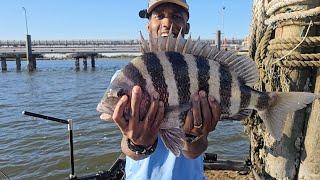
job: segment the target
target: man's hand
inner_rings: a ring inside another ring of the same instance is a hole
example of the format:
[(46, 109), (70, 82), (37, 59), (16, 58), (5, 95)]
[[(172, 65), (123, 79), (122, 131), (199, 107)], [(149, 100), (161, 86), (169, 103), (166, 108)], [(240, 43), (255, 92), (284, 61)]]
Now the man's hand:
[[(132, 103), (128, 103), (128, 98), (125, 94), (117, 104), (112, 117), (115, 122), (119, 127), (124, 137), (129, 138), (134, 144), (139, 145), (146, 147), (153, 145), (158, 136), (160, 125), (164, 117), (164, 106), (163, 102), (159, 101), (159, 94), (155, 92), (152, 98), (150, 107), (144, 119), (142, 120), (139, 119), (140, 115), (139, 113), (140, 109), (141, 95), (142, 92), (140, 86), (135, 86), (132, 90), (132, 95), (131, 102)], [(125, 108), (130, 104), (131, 108), (131, 113), (128, 121), (125, 120), (123, 115)]]
[(200, 91), (199, 94), (197, 93), (192, 96), (192, 109), (188, 111), (183, 128), (186, 134), (190, 134), (201, 138), (197, 142), (191, 143), (185, 143), (184, 151), (183, 151), (186, 156), (190, 158), (195, 158), (204, 152), (207, 148), (208, 143), (207, 141), (207, 137), (210, 132), (214, 130), (216, 126), (218, 121), (219, 121), (221, 112), (220, 107), (213, 97), (208, 97), (204, 91)]

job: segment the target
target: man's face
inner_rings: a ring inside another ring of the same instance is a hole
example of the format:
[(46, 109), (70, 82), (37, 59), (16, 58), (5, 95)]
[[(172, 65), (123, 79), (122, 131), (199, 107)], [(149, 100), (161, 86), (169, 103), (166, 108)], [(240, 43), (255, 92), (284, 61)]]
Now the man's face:
[(165, 3), (165, 4), (160, 5), (153, 10), (149, 18), (149, 22), (147, 28), (149, 32), (154, 38), (162, 36), (164, 37), (168, 36), (168, 35), (171, 25), (173, 26), (172, 31), (176, 38), (179, 33), (180, 29), (183, 28), (182, 33), (183, 37), (188, 30), (189, 26), (187, 23), (188, 19), (188, 15), (186, 11), (181, 7), (177, 5), (169, 3)]

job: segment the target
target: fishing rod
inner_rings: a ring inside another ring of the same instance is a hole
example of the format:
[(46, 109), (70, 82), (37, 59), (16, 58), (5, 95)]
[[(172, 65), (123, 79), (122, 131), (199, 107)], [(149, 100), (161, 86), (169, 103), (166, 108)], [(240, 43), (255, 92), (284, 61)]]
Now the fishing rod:
[(76, 177), (74, 167), (74, 160), (73, 143), (73, 123), (72, 119), (70, 119), (66, 120), (57, 118), (44, 115), (39, 114), (26, 111), (23, 111), (22, 114), (25, 115), (30, 116), (47, 120), (54, 121), (59, 123), (66, 124), (68, 125), (69, 139), (70, 157), (71, 172), (69, 176), (70, 179), (76, 179)]

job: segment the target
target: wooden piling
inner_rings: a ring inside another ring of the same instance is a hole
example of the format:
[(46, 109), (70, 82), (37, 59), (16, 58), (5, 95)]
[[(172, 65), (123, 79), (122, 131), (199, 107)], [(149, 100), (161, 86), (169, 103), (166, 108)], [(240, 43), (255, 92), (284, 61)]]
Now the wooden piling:
[[(320, 179), (320, 111), (320, 103), (319, 99), (316, 99), (312, 106), (312, 109), (309, 120), (305, 127), (306, 128), (306, 132), (303, 145), (303, 149), (300, 160), (300, 167), (298, 177), (299, 179), (312, 180)], [(317, 72), (314, 79), (315, 79), (314, 87), (314, 93), (320, 95), (320, 69), (317, 69)], [(315, 24), (316, 33), (315, 31), (316, 36), (320, 37), (320, 26)], [(313, 0), (313, 5), (320, 7), (320, 3), (319, 0)], [(320, 46), (313, 49), (315, 53), (320, 53)]]
[(26, 35), (26, 58), (28, 62), (28, 71), (30, 72), (34, 71), (34, 65), (35, 65), (33, 61), (34, 59), (32, 57), (32, 46), (31, 37), (30, 35)]
[(37, 68), (37, 64), (35, 55), (32, 56), (33, 69), (35, 70)]
[[(264, 175), (267, 175), (275, 179), (295, 179), (298, 177), (300, 161), (306, 162), (306, 159), (310, 166), (306, 165), (306, 168), (301, 167), (304, 173), (300, 172), (301, 176), (309, 175), (307, 179), (314, 179), (310, 177), (320, 173), (319, 136), (320, 127), (318, 113), (314, 119), (313, 126), (309, 131), (311, 142), (312, 145), (308, 146), (308, 150), (312, 152), (306, 152), (310, 159), (308, 160), (301, 156), (303, 139), (305, 126), (308, 121), (308, 112), (306, 108), (287, 115), (283, 131), (283, 138), (279, 141), (275, 141), (268, 133), (264, 133), (263, 140), (257, 140), (253, 139), (252, 141), (262, 141), (264, 148), (259, 150), (259, 152), (251, 152), (251, 154), (258, 153), (262, 161), (261, 163), (257, 159), (252, 163), (263, 164), (264, 168)], [(270, 84), (270, 80), (265, 86), (267, 91), (285, 90), (294, 91), (311, 91), (310, 87), (310, 83), (315, 83), (311, 81), (315, 73), (311, 68), (293, 68), (277, 67), (280, 69), (276, 72), (284, 72), (284, 74), (279, 74), (284, 81), (278, 81), (278, 83)], [(274, 39), (289, 39), (294, 37), (315, 36), (319, 27), (315, 26), (310, 27), (310, 31), (306, 34), (310, 20), (306, 18), (305, 25), (302, 25), (298, 23), (293, 23), (276, 27), (274, 34)], [(301, 48), (299, 47), (292, 52), (300, 54), (315, 52), (313, 48)], [(309, 9), (319, 6), (319, 0), (309, 0), (306, 6), (305, 4), (303, 7)], [(298, 9), (302, 6), (296, 5), (287, 6), (286, 9)], [(283, 49), (280, 53), (287, 54), (288, 50)], [(319, 106), (312, 111), (319, 111)], [(272, 78), (276, 79), (279, 78), (275, 76)], [(315, 127), (318, 128), (316, 133)], [(317, 159), (317, 163), (313, 161)], [(257, 142), (251, 142), (258, 144)]]
[[(276, 142), (272, 137), (266, 135), (264, 139), (265, 145), (270, 148), (270, 152), (266, 154), (265, 161), (265, 171), (272, 177), (278, 179), (294, 179), (297, 174), (298, 166), (297, 168), (296, 162), (299, 162), (300, 158), (300, 143), (297, 147), (296, 142), (301, 142), (301, 138), (304, 126), (306, 110), (302, 109), (293, 113), (291, 113), (287, 116), (285, 125), (283, 131), (283, 136), (280, 142)], [(293, 69), (289, 71), (287, 76), (290, 80), (289, 84), (289, 91), (304, 91), (304, 86), (305, 88), (307, 82), (307, 78), (312, 75), (310, 70), (302, 69)], [(301, 36), (301, 32), (305, 31), (306, 27), (297, 25), (290, 25), (282, 27), (276, 29), (275, 34), (275, 38), (284, 38), (299, 37)], [(267, 87), (267, 91), (274, 91), (275, 87)], [(303, 53), (300, 48), (295, 51), (298, 53)]]
[(5, 57), (1, 57), (1, 67), (2, 71), (7, 71), (7, 67), (6, 58)]
[(83, 69), (86, 70), (87, 70), (87, 57), (85, 57), (87, 56), (83, 57)]
[(79, 57), (74, 58), (76, 59), (75, 62), (75, 68), (77, 71), (80, 70), (80, 64)]
[(16, 69), (17, 71), (21, 71), (21, 59), (20, 55), (17, 55), (16, 58)]
[[(299, 179), (312, 180), (316, 180), (320, 179), (320, 112), (319, 114), (320, 107), (320, 103), (319, 99), (316, 99), (314, 103), (313, 102), (312, 111), (309, 120), (306, 127), (307, 128), (304, 142), (304, 146), (301, 158), (299, 173), (298, 177)], [(314, 93), (319, 94), (320, 94), (320, 69), (318, 69), (316, 80), (315, 89)]]
[(93, 54), (91, 57), (91, 67), (94, 68), (95, 68), (95, 56)]

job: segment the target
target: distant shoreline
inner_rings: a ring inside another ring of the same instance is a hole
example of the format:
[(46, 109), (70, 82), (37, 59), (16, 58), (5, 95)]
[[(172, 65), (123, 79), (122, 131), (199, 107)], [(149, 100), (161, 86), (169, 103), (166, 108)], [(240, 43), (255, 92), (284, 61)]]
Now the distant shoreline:
[[(97, 60), (102, 60), (117, 59), (121, 59), (119, 60), (124, 59), (122, 60), (132, 59), (136, 57), (139, 57), (137, 56), (121, 56), (117, 57), (99, 57), (94, 59)], [(51, 61), (72, 61), (76, 59), (68, 58), (56, 58), (52, 59), (48, 58), (36, 58), (37, 61), (44, 61), (42, 60)], [(16, 61), (16, 59), (9, 58), (7, 59), (5, 60), (7, 61)], [(20, 60), (22, 61), (28, 61), (24, 58), (22, 59)], [(87, 59), (88, 61), (91, 59)]]
[[(135, 53), (129, 52), (127, 53), (103, 53), (99, 54), (95, 57), (96, 61), (98, 58), (99, 60), (104, 59), (131, 59), (137, 57), (141, 55), (141, 53)], [(68, 57), (67, 56), (66, 54), (45, 54), (41, 56), (43, 57), (36, 57), (36, 60), (73, 60), (75, 59)], [(7, 60), (5, 61), (16, 61), (16, 59), (14, 58), (9, 57), (5, 59)], [(21, 58), (21, 61), (26, 61), (26, 58)], [(89, 60), (90, 60), (90, 58), (86, 59)]]

